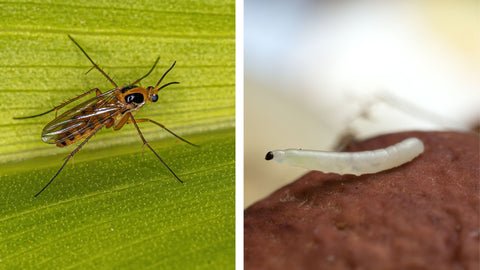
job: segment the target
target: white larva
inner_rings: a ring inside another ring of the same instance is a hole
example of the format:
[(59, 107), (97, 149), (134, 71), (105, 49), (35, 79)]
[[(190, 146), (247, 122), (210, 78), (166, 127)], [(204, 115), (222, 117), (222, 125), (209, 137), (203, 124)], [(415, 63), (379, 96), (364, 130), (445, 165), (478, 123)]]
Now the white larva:
[(267, 153), (265, 160), (273, 160), (277, 162), (313, 170), (321, 171), (325, 173), (348, 174), (360, 175), (364, 174), (375, 173), (393, 168), (409, 162), (419, 155), (424, 152), (424, 146), (421, 140), (413, 137), (404, 140), (394, 145), (384, 148), (371, 151), (355, 152), (329, 152), (310, 150), (303, 150), (291, 149), (271, 151)]

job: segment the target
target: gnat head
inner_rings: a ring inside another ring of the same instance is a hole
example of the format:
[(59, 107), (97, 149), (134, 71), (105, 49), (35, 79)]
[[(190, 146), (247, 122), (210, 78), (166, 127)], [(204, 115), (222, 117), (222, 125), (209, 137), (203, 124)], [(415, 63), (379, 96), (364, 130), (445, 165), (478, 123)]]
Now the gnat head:
[[(165, 76), (172, 70), (176, 63), (176, 60), (169, 69), (165, 72), (157, 83), (154, 87), (150, 86), (146, 88), (148, 96), (148, 100), (152, 102), (156, 102), (158, 99), (158, 92), (162, 89), (170, 85), (175, 84), (179, 84), (179, 82), (170, 82), (160, 86), (161, 83)], [(156, 66), (159, 60), (159, 56), (154, 63), (154, 64), (147, 74), (142, 77), (133, 83), (131, 84), (134, 85), (138, 83), (152, 72)]]

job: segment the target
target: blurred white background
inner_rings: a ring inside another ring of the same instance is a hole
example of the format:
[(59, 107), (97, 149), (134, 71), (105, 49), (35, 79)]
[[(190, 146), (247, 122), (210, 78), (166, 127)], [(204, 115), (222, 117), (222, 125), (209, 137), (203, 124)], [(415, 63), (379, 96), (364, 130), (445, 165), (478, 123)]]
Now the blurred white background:
[(360, 139), (381, 134), (405, 130), (471, 130), (480, 121), (480, 0), (404, 1), (400, 0), (380, 1), (322, 1), (304, 0), (290, 1), (244, 0), (245, 73), (244, 114), (245, 180), (245, 207), (304, 174), (305, 170), (265, 161), (264, 156), (268, 150), (291, 148), (333, 150), (338, 140), (348, 133)]

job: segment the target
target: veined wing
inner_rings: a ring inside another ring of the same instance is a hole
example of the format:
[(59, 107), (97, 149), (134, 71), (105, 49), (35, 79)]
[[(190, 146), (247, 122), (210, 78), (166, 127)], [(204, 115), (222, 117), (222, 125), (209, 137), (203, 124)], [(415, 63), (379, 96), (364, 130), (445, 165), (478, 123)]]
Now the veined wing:
[(60, 143), (65, 146), (75, 142), (84, 137), (88, 136), (93, 129), (115, 115), (121, 112), (123, 105), (117, 98), (117, 93), (120, 89), (116, 88), (92, 98), (76, 106), (65, 112), (46, 125), (42, 132), (42, 140), (47, 143)]

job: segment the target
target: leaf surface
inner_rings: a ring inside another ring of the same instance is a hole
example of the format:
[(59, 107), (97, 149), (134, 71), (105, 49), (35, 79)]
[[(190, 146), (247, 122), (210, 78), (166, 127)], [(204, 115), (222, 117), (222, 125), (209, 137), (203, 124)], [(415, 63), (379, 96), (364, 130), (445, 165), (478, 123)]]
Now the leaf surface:
[[(225, 269), (234, 267), (235, 243), (235, 148), (234, 128), (235, 114), (235, 3), (222, 1), (64, 1), (3, 1), (0, 5), (4, 15), (0, 25), (0, 69), (3, 81), (0, 90), (0, 268), (15, 269), (123, 268), (140, 269)], [(74, 156), (74, 169), (68, 164), (53, 183), (38, 198), (32, 198), (52, 177), (75, 146), (60, 148), (41, 142), (40, 135), (43, 127), (55, 117), (53, 112), (44, 116), (21, 120), (11, 118), (37, 114), (48, 110), (93, 88), (98, 88), (103, 92), (113, 87), (97, 70), (88, 71), (92, 65), (68, 38), (71, 34), (96, 63), (119, 85), (125, 85), (143, 76), (160, 55), (158, 67), (140, 83), (143, 87), (154, 85), (173, 62), (178, 63), (163, 81), (180, 81), (179, 85), (171, 85), (160, 92), (158, 102), (145, 105), (135, 117), (158, 121), (187, 140), (199, 144), (199, 148), (187, 145), (151, 123), (139, 123), (141, 130), (154, 149), (185, 183), (181, 185), (146, 147), (142, 156), (142, 143), (134, 127), (128, 124), (118, 131), (103, 128)]]

